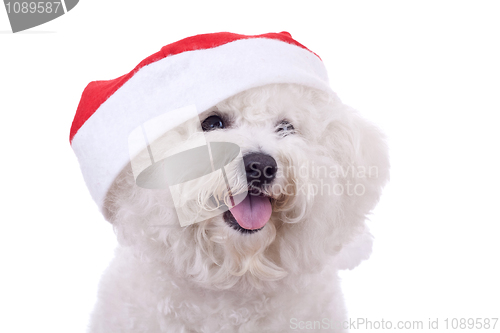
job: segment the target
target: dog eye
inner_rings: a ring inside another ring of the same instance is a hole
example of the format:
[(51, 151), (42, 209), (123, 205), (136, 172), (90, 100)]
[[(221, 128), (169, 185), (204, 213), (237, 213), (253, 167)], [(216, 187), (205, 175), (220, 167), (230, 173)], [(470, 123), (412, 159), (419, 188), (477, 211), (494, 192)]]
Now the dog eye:
[(276, 130), (276, 132), (283, 137), (288, 136), (286, 135), (294, 134), (295, 132), (294, 126), (289, 122), (285, 120), (283, 120), (277, 125)]
[(220, 117), (216, 115), (212, 115), (205, 119), (202, 123), (202, 130), (206, 132), (218, 129), (222, 129), (225, 128), (224, 122), (223, 121)]

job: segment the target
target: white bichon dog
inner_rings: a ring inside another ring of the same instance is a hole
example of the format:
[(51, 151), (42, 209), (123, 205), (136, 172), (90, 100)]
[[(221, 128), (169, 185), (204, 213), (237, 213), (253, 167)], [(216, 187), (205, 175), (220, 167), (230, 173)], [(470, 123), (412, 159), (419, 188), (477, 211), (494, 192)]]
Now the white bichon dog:
[[(167, 46), (149, 63), (138, 66), (125, 81), (110, 88), (102, 81), (88, 87), (82, 98), (72, 129), (72, 145), (79, 158), (89, 188), (107, 220), (113, 224), (120, 244), (115, 257), (102, 279), (97, 304), (92, 316), (90, 332), (285, 332), (321, 330), (343, 333), (346, 316), (337, 270), (353, 267), (370, 255), (371, 239), (364, 221), (379, 199), (382, 188), (388, 179), (388, 156), (382, 134), (352, 109), (342, 104), (325, 82), (320, 58), (296, 42), (287, 33), (247, 36), (224, 33), (197, 36)], [(154, 151), (174, 149), (178, 142), (188, 142), (201, 137), (208, 142), (232, 143), (239, 148), (239, 160), (222, 168), (226, 172), (212, 173), (192, 180), (176, 192), (171, 184), (154, 189), (140, 184), (140, 169), (134, 157), (145, 153), (154, 165)], [(164, 113), (162, 131), (136, 150), (131, 149), (130, 133), (136, 127)], [(189, 104), (191, 97), (199, 113), (198, 129), (191, 121), (174, 121), (166, 105), (177, 107)], [(165, 102), (160, 94), (170, 94), (167, 84), (179, 95), (186, 89), (192, 94), (180, 103)], [(181, 78), (190, 74), (201, 83), (192, 85)], [(207, 218), (198, 218), (205, 209), (212, 214)], [(200, 73), (197, 61), (210, 69)], [(181, 221), (187, 216), (194, 217), (188, 224)], [(95, 97), (95, 88), (105, 96)], [(208, 40), (209, 47), (198, 47)], [(189, 199), (178, 200), (178, 193)], [(264, 56), (272, 58), (266, 65)]]

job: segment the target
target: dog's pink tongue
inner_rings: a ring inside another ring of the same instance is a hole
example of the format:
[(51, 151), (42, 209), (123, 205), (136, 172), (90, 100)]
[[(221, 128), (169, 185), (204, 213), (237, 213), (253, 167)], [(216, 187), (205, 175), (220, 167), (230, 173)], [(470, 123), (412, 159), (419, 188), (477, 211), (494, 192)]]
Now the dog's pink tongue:
[(259, 229), (263, 227), (268, 221), (272, 213), (272, 207), (269, 198), (262, 196), (253, 196), (248, 194), (244, 200), (232, 208), (230, 210), (233, 215), (238, 223), (242, 228), (250, 230)]

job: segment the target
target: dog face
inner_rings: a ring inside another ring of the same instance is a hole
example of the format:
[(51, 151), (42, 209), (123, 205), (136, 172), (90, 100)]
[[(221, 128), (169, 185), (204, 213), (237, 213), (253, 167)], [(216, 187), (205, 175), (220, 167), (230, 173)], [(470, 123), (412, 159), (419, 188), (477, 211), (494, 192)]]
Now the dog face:
[[(235, 185), (232, 193), (245, 190), (249, 193), (241, 203), (207, 220), (184, 227), (180, 226), (169, 190), (150, 190), (137, 187), (129, 165), (124, 169), (111, 188), (106, 198), (104, 212), (108, 220), (113, 223), (120, 242), (148, 260), (163, 262), (171, 267), (173, 273), (207, 288), (275, 288), (276, 282), (287, 283), (287, 276), (297, 276), (320, 271), (339, 250), (363, 229), (365, 218), (378, 200), (382, 187), (388, 178), (388, 163), (387, 150), (380, 132), (361, 118), (355, 111), (342, 104), (335, 95), (296, 85), (276, 84), (248, 90), (223, 101), (200, 115), (202, 133), (209, 142), (233, 142), (241, 148), (244, 170), (228, 170), (227, 175)], [(223, 197), (224, 183), (220, 176), (205, 180), (193, 206), (201, 207), (214, 198), (226, 203), (232, 198)], [(168, 143), (175, 136), (187, 139), (194, 136), (194, 129), (182, 125), (160, 138)], [(192, 190), (200, 190), (202, 185), (194, 182)]]

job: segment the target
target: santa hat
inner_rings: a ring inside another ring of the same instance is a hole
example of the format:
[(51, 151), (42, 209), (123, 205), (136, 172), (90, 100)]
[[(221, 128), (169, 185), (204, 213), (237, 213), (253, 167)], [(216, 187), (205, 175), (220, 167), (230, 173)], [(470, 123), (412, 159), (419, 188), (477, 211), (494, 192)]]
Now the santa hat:
[(130, 160), (127, 137), (136, 128), (150, 119), (189, 105), (194, 105), (198, 112), (202, 112), (231, 96), (248, 89), (274, 83), (295, 83), (325, 91), (331, 92), (325, 67), (317, 55), (295, 40), (286, 32), (257, 35), (243, 35), (223, 32), (193, 36), (165, 46), (158, 52), (141, 61), (132, 71), (114, 80), (90, 82), (84, 90), (71, 127), (70, 142), (80, 164), (84, 179), (95, 202), (102, 208), (106, 194), (115, 178)]

